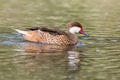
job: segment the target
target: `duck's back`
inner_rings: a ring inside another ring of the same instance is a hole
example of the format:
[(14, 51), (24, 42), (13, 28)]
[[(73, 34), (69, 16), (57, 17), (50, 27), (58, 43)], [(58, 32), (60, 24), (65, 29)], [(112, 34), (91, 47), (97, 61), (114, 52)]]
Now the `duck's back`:
[(24, 36), (27, 40), (41, 43), (50, 44), (67, 45), (68, 44), (74, 44), (77, 42), (72, 41), (71, 38), (68, 33), (63, 32), (65, 31), (55, 29), (51, 29), (43, 27), (35, 27), (33, 28), (28, 28), (28, 33), (31, 35), (27, 36), (29, 35), (24, 35)]

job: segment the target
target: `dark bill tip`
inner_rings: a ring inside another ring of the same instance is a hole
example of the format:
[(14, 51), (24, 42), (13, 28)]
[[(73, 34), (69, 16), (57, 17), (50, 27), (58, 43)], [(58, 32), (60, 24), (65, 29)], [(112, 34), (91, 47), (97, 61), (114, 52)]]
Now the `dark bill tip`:
[(83, 33), (85, 36), (89, 36), (88, 33), (85, 32)]

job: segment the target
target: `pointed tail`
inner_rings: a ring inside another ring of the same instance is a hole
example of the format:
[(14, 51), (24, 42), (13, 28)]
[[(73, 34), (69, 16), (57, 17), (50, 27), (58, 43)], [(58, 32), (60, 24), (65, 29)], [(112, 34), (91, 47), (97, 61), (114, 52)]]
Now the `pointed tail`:
[(30, 34), (26, 31), (21, 30), (17, 29), (13, 29), (16, 31), (21, 34), (30, 36)]

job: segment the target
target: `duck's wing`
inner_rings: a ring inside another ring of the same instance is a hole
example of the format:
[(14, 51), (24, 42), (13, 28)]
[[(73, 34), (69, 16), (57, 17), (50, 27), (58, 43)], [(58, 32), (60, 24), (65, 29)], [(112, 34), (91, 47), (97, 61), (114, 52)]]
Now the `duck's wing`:
[(67, 35), (67, 33), (61, 30), (56, 29), (52, 29), (45, 27), (30, 27), (32, 28), (27, 28), (27, 30), (35, 31), (36, 30), (40, 30), (46, 32), (50, 33), (48, 34), (57, 35)]
[(39, 30), (41, 28), (39, 27), (28, 27), (30, 28), (26, 28), (26, 30), (34, 31), (35, 30)]

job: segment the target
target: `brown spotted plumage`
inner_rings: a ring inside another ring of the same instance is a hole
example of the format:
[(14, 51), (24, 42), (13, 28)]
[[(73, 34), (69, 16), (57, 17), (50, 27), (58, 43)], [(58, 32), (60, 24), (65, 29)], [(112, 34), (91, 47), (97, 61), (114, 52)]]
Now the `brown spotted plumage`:
[[(26, 40), (36, 42), (48, 44), (52, 44), (63, 45), (76, 44), (78, 40), (76, 34), (73, 33), (78, 33), (84, 34), (83, 31), (82, 27), (80, 23), (76, 22), (69, 22), (67, 25), (68, 32), (65, 32), (61, 30), (56, 29), (52, 29), (44, 27), (37, 27), (27, 28), (27, 31), (23, 31), (16, 29), (16, 31), (17, 31), (22, 34), (23, 34), (23, 35)], [(80, 29), (80, 30), (79, 32), (77, 29), (77, 28), (79, 29)], [(81, 30), (83, 32), (81, 33), (81, 31), (80, 33)], [(73, 27), (75, 28), (72, 28)]]

